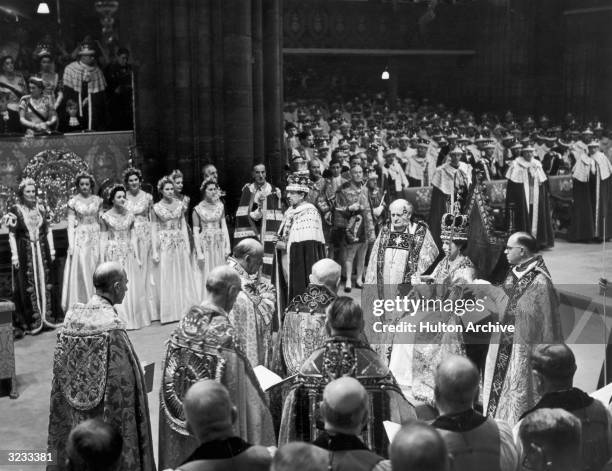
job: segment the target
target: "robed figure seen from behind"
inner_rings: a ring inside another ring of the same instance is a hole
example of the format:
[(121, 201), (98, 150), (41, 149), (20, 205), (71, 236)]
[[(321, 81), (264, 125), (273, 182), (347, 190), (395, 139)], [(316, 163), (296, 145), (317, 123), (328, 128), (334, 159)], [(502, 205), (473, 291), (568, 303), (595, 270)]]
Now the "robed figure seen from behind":
[(364, 444), (375, 453), (386, 456), (389, 443), (383, 424), (386, 419), (400, 424), (417, 417), (414, 408), (404, 397), (395, 379), (381, 358), (363, 340), (363, 312), (358, 304), (349, 297), (338, 297), (327, 310), (327, 329), (330, 336), (322, 346), (314, 351), (301, 367), (298, 374), (293, 380), (288, 394), (285, 399), (279, 436), (279, 446), (293, 440), (313, 441), (324, 428), (319, 407), (325, 386), (333, 380), (347, 376), (355, 378), (366, 388), (368, 395), (368, 406), (371, 413), (361, 435)]
[(289, 376), (297, 373), (305, 360), (312, 354), (314, 350), (324, 344), (327, 334), (325, 327), (326, 311), (328, 307), (337, 297), (337, 291), (341, 276), (341, 266), (332, 260), (325, 258), (315, 263), (312, 267), (312, 272), (309, 278), (310, 283), (304, 292), (294, 297), (289, 303), (286, 309), (280, 339), (280, 351), (279, 360), (276, 366), (277, 372), (284, 376)]
[(114, 262), (107, 262), (100, 265), (93, 274), (93, 282), (96, 292), (87, 304), (76, 303), (67, 313), (63, 327), (59, 333), (55, 352), (50, 407), (48, 449), (57, 453), (55, 465), (48, 466), (48, 470), (63, 470), (66, 462), (65, 445), (71, 429), (79, 423), (89, 418), (100, 417), (119, 431), (123, 439), (123, 448), (119, 469), (141, 471), (155, 470), (147, 394), (141, 365), (126, 331), (126, 325), (113, 306), (120, 304), (127, 290), (127, 275), (120, 265)]
[(273, 445), (275, 441), (272, 419), (265, 398), (248, 360), (234, 345), (235, 332), (228, 316), (241, 289), (241, 280), (235, 270), (228, 266), (219, 266), (211, 271), (206, 282), (207, 300), (200, 306), (193, 306), (181, 320), (169, 339), (162, 366), (162, 381), (160, 393), (159, 446), (159, 468), (163, 469), (176, 467), (192, 454), (199, 444), (188, 428), (183, 407), (184, 396), (192, 384), (203, 379), (211, 379), (221, 383), (229, 390), (231, 401), (242, 412), (234, 424), (236, 435), (251, 443), (263, 445)]
[(276, 310), (276, 291), (273, 285), (261, 278), (259, 274), (264, 254), (263, 245), (254, 239), (245, 239), (234, 247), (233, 255), (228, 258), (227, 264), (235, 270), (241, 279), (242, 288), (230, 313), (230, 319), (235, 329), (235, 337), (236, 345), (246, 356), (252, 367), (263, 365), (269, 368), (272, 362), (272, 323)]

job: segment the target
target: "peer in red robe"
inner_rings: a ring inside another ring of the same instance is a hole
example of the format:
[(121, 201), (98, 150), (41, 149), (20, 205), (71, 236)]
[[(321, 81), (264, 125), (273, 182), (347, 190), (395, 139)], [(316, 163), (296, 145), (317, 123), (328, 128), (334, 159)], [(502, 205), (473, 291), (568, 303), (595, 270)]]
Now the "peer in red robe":
[(508, 219), (508, 225), (514, 231), (526, 231), (536, 238), (539, 248), (554, 247), (554, 235), (551, 216), (549, 183), (540, 161), (533, 158), (535, 148), (528, 146), (522, 149), (522, 154), (511, 162), (506, 173), (507, 182), (506, 205), (506, 215)]

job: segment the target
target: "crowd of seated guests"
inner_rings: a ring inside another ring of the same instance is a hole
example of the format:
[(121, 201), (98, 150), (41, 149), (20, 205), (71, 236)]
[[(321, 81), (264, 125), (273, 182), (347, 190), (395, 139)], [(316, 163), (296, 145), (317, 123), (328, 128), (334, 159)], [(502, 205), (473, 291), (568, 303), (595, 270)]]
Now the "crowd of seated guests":
[[(119, 47), (110, 60), (108, 52), (97, 42), (88, 37), (70, 55), (63, 48), (49, 41), (40, 43), (33, 52), (31, 60), (16, 61), (16, 57), (5, 55), (0, 58), (0, 132), (0, 136), (28, 136), (89, 131), (132, 130), (132, 68), (129, 62), (129, 50)], [(33, 65), (29, 70), (16, 70), (16, 63)]]
[[(290, 442), (277, 449), (249, 443), (235, 434), (234, 427), (242, 411), (236, 409), (225, 386), (214, 380), (202, 380), (192, 385), (185, 395), (183, 405), (186, 422), (200, 446), (177, 468), (184, 471), (215, 470), (326, 471), (331, 470), (374, 470), (465, 471), (498, 469), (502, 471), (513, 471), (519, 469), (568, 471), (612, 469), (612, 463), (607, 463), (612, 455), (612, 417), (607, 407), (572, 385), (576, 365), (574, 355), (565, 344), (539, 345), (534, 351), (534, 375), (541, 387), (542, 398), (534, 409), (527, 412), (513, 430), (505, 422), (483, 416), (476, 408), (479, 378), (477, 367), (464, 357), (449, 356), (438, 365), (435, 376), (435, 399), (439, 414), (435, 420), (426, 422), (414, 419), (402, 425), (391, 441), (387, 460), (368, 449), (361, 438), (370, 410), (366, 388), (352, 377), (337, 378), (325, 387), (321, 409), (323, 429), (313, 443)], [(86, 469), (102, 471), (117, 471), (123, 444), (121, 433), (99, 419), (91, 419), (77, 425), (70, 434), (66, 445), (67, 469)]]
[[(612, 158), (611, 132), (595, 117), (580, 122), (571, 112), (558, 122), (554, 122), (544, 114), (536, 121), (533, 116), (526, 116), (521, 119), (508, 110), (501, 118), (494, 113), (483, 113), (479, 119), (467, 109), (452, 110), (441, 104), (433, 104), (427, 99), (418, 100), (410, 98), (400, 99), (391, 105), (382, 95), (373, 96), (365, 94), (350, 100), (338, 100), (332, 103), (319, 100), (305, 100), (284, 103), (285, 137), (289, 163), (298, 153), (308, 161), (317, 157), (327, 169), (333, 156), (340, 158), (347, 166), (351, 155), (372, 153), (376, 158), (373, 164), (383, 166), (385, 154), (391, 152), (407, 174), (407, 182), (412, 186), (418, 186), (410, 172), (412, 158), (431, 160), (435, 167), (444, 163), (450, 152), (457, 147), (463, 151), (463, 159), (488, 179), (502, 178), (509, 162), (520, 154), (520, 149), (529, 146), (534, 147), (534, 157), (542, 162), (545, 172), (550, 175), (570, 174), (578, 153), (587, 151), (587, 144), (594, 140), (599, 142), (601, 151)], [(423, 146), (423, 156), (418, 150)]]

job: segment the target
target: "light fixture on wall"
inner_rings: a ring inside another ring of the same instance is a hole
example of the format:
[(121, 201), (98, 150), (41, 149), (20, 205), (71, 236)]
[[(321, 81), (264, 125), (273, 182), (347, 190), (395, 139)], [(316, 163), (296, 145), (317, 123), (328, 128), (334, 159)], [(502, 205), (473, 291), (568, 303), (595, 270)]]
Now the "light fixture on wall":
[(37, 8), (36, 14), (48, 14), (50, 13), (50, 9), (49, 6), (47, 2), (40, 2)]
[(381, 79), (384, 80), (389, 80), (390, 76), (387, 66), (382, 73), (381, 75)]

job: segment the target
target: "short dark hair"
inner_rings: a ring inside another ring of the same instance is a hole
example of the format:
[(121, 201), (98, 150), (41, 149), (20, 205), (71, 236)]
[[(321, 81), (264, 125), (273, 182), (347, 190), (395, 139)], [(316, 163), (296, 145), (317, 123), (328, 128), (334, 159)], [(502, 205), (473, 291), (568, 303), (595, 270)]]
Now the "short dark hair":
[(142, 183), (143, 176), (142, 175), (142, 171), (138, 169), (133, 167), (130, 167), (123, 172), (123, 176), (124, 184), (127, 185), (128, 183), (129, 178), (134, 175), (138, 177), (139, 181)]
[(104, 292), (108, 292), (112, 288), (113, 284), (123, 279), (123, 270), (110, 270), (103, 271), (99, 268), (94, 271), (93, 278), (93, 284), (96, 289)]
[(345, 296), (339, 296), (329, 307), (327, 313), (327, 321), (330, 327), (336, 330), (356, 330), (362, 328), (363, 318), (363, 312), (359, 304), (349, 297)]
[(121, 435), (115, 428), (98, 418), (94, 418), (82, 422), (74, 427), (70, 433), (66, 445), (66, 449), (71, 469), (77, 470), (98, 471), (114, 471), (117, 467), (123, 448), (123, 439)]
[(127, 55), (129, 56), (130, 54), (128, 49), (124, 47), (120, 47), (117, 51), (117, 54), (115, 55), (119, 56), (123, 54)]
[(118, 192), (122, 192), (127, 193), (126, 190), (125, 186), (121, 185), (122, 184), (117, 184), (112, 187), (109, 192), (109, 196), (108, 201), (112, 204), (113, 201), (115, 197)]
[(581, 446), (581, 422), (576, 416), (562, 409), (552, 409), (545, 408), (538, 409), (530, 413), (521, 421), (518, 434), (522, 442), (527, 443), (536, 443), (541, 446), (545, 446), (557, 453), (569, 453), (579, 451)]
[(0, 66), (3, 66), (5, 61), (10, 58), (14, 63), (15, 61), (15, 60), (13, 56), (9, 55), (5, 55), (0, 58)]
[(552, 381), (559, 382), (571, 381), (577, 368), (574, 354), (570, 348), (564, 344), (542, 344), (537, 346), (531, 354), (532, 364), (532, 368), (546, 378)]
[(204, 196), (208, 186), (218, 186), (218, 184), (215, 180), (208, 178), (205, 180), (204, 180), (200, 187), (200, 191), (202, 196)]
[(531, 234), (527, 233), (518, 233), (517, 238), (517, 244), (519, 245), (529, 252), (534, 254), (538, 252), (538, 246), (537, 241)]

